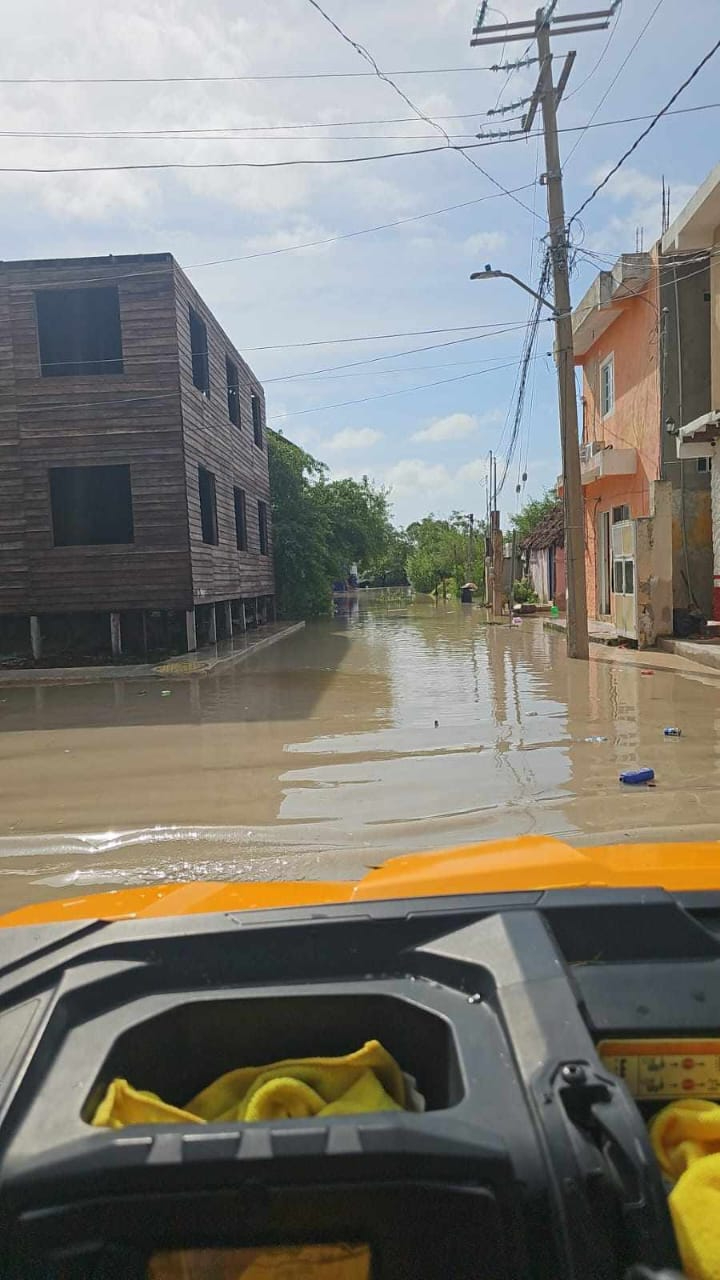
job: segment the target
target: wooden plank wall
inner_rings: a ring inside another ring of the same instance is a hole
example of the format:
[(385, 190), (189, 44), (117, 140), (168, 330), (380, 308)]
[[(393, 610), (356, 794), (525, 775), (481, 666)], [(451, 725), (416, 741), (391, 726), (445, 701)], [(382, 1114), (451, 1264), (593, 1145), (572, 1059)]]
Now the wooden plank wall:
[[(180, 268), (175, 264), (177, 325), (194, 599), (196, 603), (274, 594), (271, 515), (266, 442), (261, 450), (254, 445), (251, 402), (253, 392), (260, 397), (265, 424), (264, 389)], [(188, 307), (193, 306), (207, 325), (210, 384), (210, 396), (203, 395), (193, 384)], [(215, 547), (202, 542), (198, 481), (198, 465), (204, 466), (215, 475), (219, 543)], [(239, 370), (241, 423), (240, 430), (231, 423), (228, 413), (225, 355), (235, 362)], [(246, 491), (248, 551), (237, 550), (233, 494), (234, 485)], [(269, 554), (260, 555), (257, 510), (258, 498), (268, 504)]]
[(0, 612), (23, 613), (29, 593), (29, 571), (26, 547), (22, 471), (19, 444), (19, 434), (15, 398), (15, 383), (8, 293), (6, 285), (7, 273), (0, 265)]
[[(189, 608), (192, 602), (180, 404), (173, 266), (170, 254), (107, 259), (79, 259), (3, 265), (0, 304), (0, 373), (4, 403), (9, 376), (7, 365), (7, 323), (11, 330), (15, 405), (1, 419), (3, 470), (0, 493), (4, 510), (0, 520), (0, 612), (38, 612), (140, 608)], [(121, 376), (41, 377), (34, 294), (41, 287), (118, 283), (124, 366)], [(93, 547), (53, 547), (48, 471), (51, 466), (129, 463), (131, 468), (135, 541), (132, 545)], [(25, 523), (25, 559), (19, 558), (13, 531)], [(16, 477), (19, 468), (22, 480), (22, 496)]]

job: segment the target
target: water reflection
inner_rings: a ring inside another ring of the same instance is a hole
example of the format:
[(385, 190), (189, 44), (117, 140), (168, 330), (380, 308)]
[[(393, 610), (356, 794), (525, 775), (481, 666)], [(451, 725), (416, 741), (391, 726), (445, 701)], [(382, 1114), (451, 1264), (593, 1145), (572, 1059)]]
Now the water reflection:
[[(563, 638), (544, 631), (539, 620), (526, 620), (521, 627), (487, 625), (481, 611), (440, 603), (374, 603), (362, 594), (347, 608), (238, 666), (200, 680), (172, 681), (165, 697), (159, 683), (0, 690), (0, 903), (4, 905), (89, 887), (191, 877), (352, 876), (390, 853), (515, 834), (550, 831), (574, 840), (638, 833), (684, 835), (720, 829), (718, 774), (719, 676), (668, 658), (652, 677), (644, 676), (638, 655), (601, 655), (588, 664), (566, 662)], [(618, 786), (621, 769), (647, 762), (658, 772), (657, 788), (630, 790)], [(666, 722), (684, 727), (682, 739), (663, 739)]]

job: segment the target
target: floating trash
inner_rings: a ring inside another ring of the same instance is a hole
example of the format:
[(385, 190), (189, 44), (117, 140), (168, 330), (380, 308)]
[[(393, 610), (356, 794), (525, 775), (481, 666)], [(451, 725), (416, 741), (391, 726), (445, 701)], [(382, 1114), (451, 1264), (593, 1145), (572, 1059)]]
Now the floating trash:
[(670, 727), (665, 727), (663, 731), (664, 736), (669, 737), (678, 737), (682, 736), (682, 730), (678, 727), (672, 726)]
[(641, 671), (641, 675), (644, 676), (653, 676), (655, 672), (651, 669), (642, 669)]
[(625, 771), (619, 775), (619, 781), (626, 785), (640, 785), (654, 782), (655, 775), (654, 769), (647, 767), (637, 769)]
[(162, 690), (161, 692), (161, 696), (163, 697), (167, 697), (171, 696), (172, 691), (170, 690)]
[(587, 743), (603, 743), (608, 741), (608, 738), (604, 736), (589, 736), (581, 740)]

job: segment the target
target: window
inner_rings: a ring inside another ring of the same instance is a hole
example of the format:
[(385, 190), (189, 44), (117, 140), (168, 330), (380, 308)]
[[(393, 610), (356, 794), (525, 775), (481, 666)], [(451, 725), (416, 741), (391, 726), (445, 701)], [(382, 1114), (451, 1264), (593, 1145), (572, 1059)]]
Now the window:
[(244, 551), (248, 550), (247, 535), (246, 500), (245, 491), (235, 486), (234, 491), (234, 503), (237, 549)]
[(133, 543), (134, 538), (130, 469), (127, 464), (110, 466), (60, 467), (49, 469), (49, 477), (54, 546), (64, 546), (119, 544)]
[(615, 400), (614, 375), (614, 357), (612, 355), (600, 365), (600, 397), (601, 417), (606, 417), (613, 411)]
[(624, 562), (618, 559), (613, 562), (613, 592), (616, 594), (624, 594)]
[(251, 398), (252, 408), (254, 442), (257, 447), (262, 449), (263, 445), (262, 412), (260, 398), (254, 393)]
[(218, 530), (215, 476), (201, 465), (198, 472), (202, 538), (203, 542), (213, 545), (218, 545)]
[(116, 287), (50, 289), (36, 292), (36, 304), (40, 359), (42, 376), (93, 376), (123, 373), (122, 348), (118, 292)]
[(266, 503), (262, 501), (258, 501), (258, 524), (259, 534), (260, 552), (263, 556), (268, 554), (268, 516)]
[(228, 416), (232, 424), (239, 428), (241, 427), (239, 373), (237, 367), (231, 359), (226, 356), (226, 370), (228, 405)]
[(712, 457), (702, 457), (697, 459), (697, 471), (703, 473), (712, 471)]
[(210, 393), (207, 330), (204, 322), (196, 311), (190, 306), (189, 311), (189, 323), (191, 344), (192, 366), (192, 375), (194, 386), (208, 397)]
[(616, 524), (630, 519), (630, 510), (628, 504), (624, 504), (612, 508), (612, 523)]
[(630, 595), (634, 594), (634, 562), (630, 558), (624, 561), (625, 567), (625, 594)]

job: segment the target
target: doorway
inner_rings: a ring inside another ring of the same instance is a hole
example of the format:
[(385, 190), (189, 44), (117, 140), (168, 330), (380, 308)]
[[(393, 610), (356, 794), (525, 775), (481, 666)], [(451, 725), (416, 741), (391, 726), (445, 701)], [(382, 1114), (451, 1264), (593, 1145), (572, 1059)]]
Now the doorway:
[(611, 549), (610, 526), (610, 511), (600, 512), (597, 518), (597, 546), (596, 565), (597, 587), (597, 606), (598, 616), (610, 617), (611, 609), (610, 593), (611, 589)]

